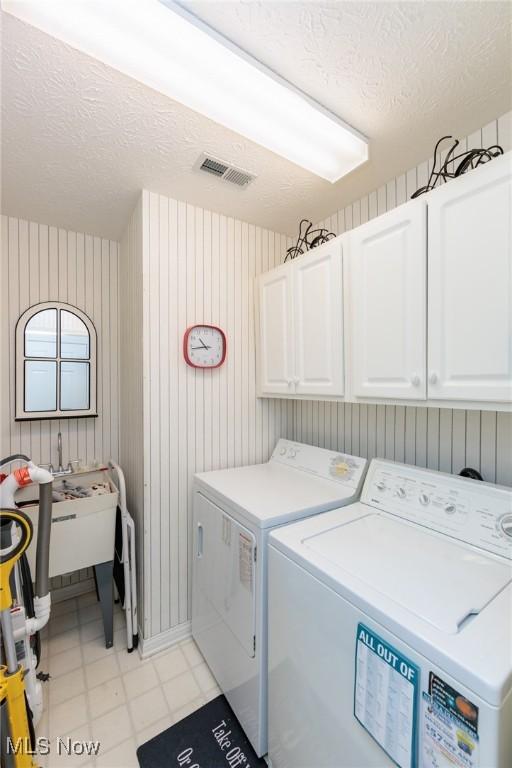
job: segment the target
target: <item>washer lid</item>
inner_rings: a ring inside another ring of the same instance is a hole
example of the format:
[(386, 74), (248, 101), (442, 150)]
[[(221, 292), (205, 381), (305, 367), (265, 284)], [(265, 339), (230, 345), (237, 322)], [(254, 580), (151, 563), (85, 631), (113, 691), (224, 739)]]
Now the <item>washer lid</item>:
[(305, 547), (344, 571), (353, 575), (407, 610), (447, 633), (456, 634), (469, 616), (479, 614), (491, 600), (512, 581), (512, 568), (470, 548), (424, 530), (379, 514), (368, 514), (302, 539)]

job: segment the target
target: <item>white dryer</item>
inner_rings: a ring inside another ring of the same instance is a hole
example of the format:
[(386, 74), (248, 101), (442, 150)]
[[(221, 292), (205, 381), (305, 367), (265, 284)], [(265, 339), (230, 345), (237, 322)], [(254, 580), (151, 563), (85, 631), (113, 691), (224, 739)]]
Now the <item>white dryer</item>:
[(359, 498), (367, 464), (364, 459), (287, 440), (279, 440), (269, 461), (263, 464), (202, 473), (195, 476), (194, 493), (192, 600), (192, 634), (259, 757), (267, 752), (267, 539), (270, 531), (293, 521), (350, 503)]
[(360, 502), (342, 510), (335, 510), (272, 533), (269, 540), (269, 757), (272, 768), (380, 768), (396, 764), (402, 768), (510, 768), (512, 761), (512, 489), (376, 459), (370, 465)]

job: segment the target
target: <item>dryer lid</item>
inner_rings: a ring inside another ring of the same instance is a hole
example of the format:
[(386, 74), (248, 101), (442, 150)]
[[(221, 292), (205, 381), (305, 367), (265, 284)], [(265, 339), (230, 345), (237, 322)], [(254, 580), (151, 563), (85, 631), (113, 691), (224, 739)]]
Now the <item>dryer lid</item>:
[(369, 514), (305, 538), (302, 542), (307, 549), (369, 585), (374, 589), (444, 632), (455, 634), (461, 630), (466, 620), (482, 611), (489, 602), (512, 581), (512, 567), (493, 558), (481, 554), (474, 549), (451, 541), (445, 537), (433, 534), (417, 526), (401, 522), (379, 514)]
[(263, 464), (205, 472), (195, 475), (196, 486), (208, 494), (214, 494), (216, 503), (229, 506), (231, 511), (259, 528), (268, 528), (290, 522), (312, 514), (349, 504), (358, 497), (358, 490), (346, 485), (330, 480), (271, 461)]

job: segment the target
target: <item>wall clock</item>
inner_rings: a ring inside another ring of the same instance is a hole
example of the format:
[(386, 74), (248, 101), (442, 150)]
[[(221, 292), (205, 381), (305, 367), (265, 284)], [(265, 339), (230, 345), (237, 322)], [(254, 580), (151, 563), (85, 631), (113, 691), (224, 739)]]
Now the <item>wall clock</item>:
[(226, 356), (226, 338), (224, 332), (216, 326), (202, 324), (189, 327), (185, 333), (184, 337), (183, 350), (186, 363), (191, 366), (197, 368), (219, 368), (223, 363)]

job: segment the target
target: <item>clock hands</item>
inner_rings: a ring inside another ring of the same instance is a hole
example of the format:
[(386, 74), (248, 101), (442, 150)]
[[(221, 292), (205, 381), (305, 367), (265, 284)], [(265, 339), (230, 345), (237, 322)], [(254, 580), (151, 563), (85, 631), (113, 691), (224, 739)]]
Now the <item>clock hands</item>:
[(226, 341), (225, 336), (221, 329), (214, 326), (203, 326), (195, 325), (188, 328), (184, 337), (184, 346), (183, 353), (186, 363), (192, 367), (199, 369), (210, 369), (217, 368), (223, 364), (226, 354)]
[(205, 344), (203, 340), (200, 337), (199, 341), (201, 342), (201, 346), (195, 347), (191, 347), (192, 350), (194, 350), (207, 349), (205, 350), (211, 349), (211, 346)]

